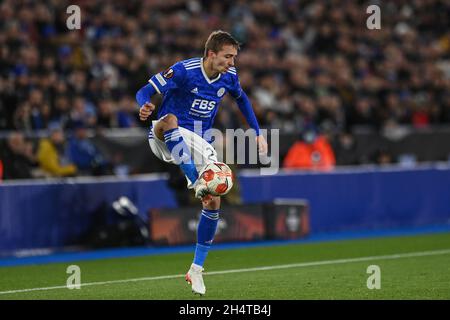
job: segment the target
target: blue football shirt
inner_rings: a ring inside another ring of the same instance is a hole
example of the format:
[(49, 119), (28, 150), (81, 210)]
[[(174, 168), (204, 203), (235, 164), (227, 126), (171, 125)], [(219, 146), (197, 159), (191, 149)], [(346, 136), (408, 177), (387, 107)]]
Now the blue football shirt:
[(215, 79), (209, 79), (203, 67), (203, 58), (198, 57), (178, 62), (165, 71), (156, 74), (150, 78), (149, 82), (155, 89), (159, 93), (163, 95), (162, 103), (157, 114), (158, 119), (169, 113), (174, 114), (178, 119), (178, 125), (194, 132), (194, 121), (200, 121), (202, 125), (202, 134), (207, 130), (211, 128), (218, 110), (219, 104), (223, 97), (228, 92), (236, 99), (240, 97), (242, 92), (236, 70), (233, 66), (226, 73), (220, 74)]

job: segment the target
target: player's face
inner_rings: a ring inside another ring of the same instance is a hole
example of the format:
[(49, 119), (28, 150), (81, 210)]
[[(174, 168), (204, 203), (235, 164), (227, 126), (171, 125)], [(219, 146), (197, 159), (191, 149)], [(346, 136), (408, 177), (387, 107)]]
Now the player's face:
[(211, 59), (212, 63), (212, 67), (214, 71), (221, 73), (223, 73), (227, 72), (229, 68), (233, 67), (235, 63), (235, 59), (237, 55), (237, 50), (234, 46), (230, 45), (224, 45), (220, 51), (216, 53), (212, 53)]

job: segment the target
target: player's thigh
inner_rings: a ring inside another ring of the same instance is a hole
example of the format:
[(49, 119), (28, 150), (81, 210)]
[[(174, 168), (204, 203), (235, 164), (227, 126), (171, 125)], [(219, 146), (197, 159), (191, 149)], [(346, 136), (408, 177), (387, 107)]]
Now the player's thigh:
[[(191, 153), (191, 156), (198, 172), (200, 172), (205, 165), (209, 163), (218, 162), (217, 153), (213, 146), (197, 134), (189, 130), (179, 126), (180, 133), (182, 136)], [(156, 136), (155, 127), (157, 123), (156, 120), (152, 129), (149, 134), (149, 144), (152, 151), (159, 159), (169, 163), (174, 163), (174, 160), (164, 141), (163, 141)]]
[(218, 162), (217, 153), (213, 146), (201, 137), (195, 133), (187, 129), (180, 127), (180, 132), (189, 148), (191, 152), (191, 156), (196, 167), (198, 172), (208, 163)]

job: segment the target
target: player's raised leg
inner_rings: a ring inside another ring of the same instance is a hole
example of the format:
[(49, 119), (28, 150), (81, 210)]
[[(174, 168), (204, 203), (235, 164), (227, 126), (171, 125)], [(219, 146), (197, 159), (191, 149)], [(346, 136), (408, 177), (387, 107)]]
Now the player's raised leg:
[(197, 242), (193, 262), (186, 276), (186, 281), (192, 284), (192, 292), (200, 294), (205, 294), (206, 290), (203, 280), (202, 274), (203, 270), (203, 266), (213, 241), (219, 220), (220, 197), (212, 196), (208, 202), (203, 202), (203, 208), (197, 230)]
[(178, 125), (178, 120), (176, 116), (172, 114), (167, 114), (159, 120), (154, 129), (156, 135), (160, 140), (164, 141), (168, 149), (171, 153), (174, 159), (176, 164), (178, 164), (186, 176), (194, 186), (196, 192), (196, 196), (201, 197), (205, 195), (207, 191), (206, 187), (195, 184), (199, 175), (193, 160), (189, 149), (180, 132)]

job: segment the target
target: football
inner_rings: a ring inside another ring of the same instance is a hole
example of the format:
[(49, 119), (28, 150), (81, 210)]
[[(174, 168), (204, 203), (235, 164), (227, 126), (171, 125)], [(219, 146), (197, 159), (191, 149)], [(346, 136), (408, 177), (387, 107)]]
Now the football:
[(232, 172), (228, 165), (224, 163), (220, 162), (215, 162), (206, 165), (202, 171), (200, 179), (201, 178), (206, 185), (210, 193), (215, 196), (222, 196), (227, 194), (231, 189), (233, 185), (233, 179)]

